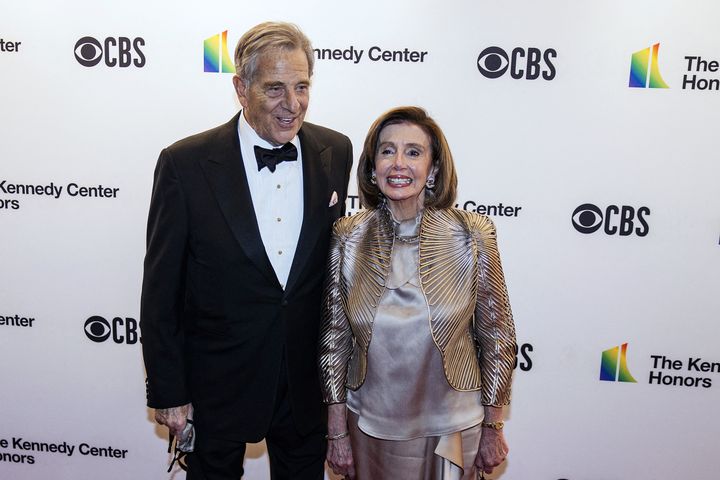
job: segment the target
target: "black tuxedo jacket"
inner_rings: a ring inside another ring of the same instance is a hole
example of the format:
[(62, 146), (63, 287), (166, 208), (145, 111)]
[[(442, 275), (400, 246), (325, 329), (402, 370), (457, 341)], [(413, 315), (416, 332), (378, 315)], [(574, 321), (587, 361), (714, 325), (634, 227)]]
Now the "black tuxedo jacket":
[[(254, 443), (264, 437), (271, 422), (282, 357), (286, 357), (290, 399), (294, 421), (302, 434), (321, 423), (321, 401), (317, 365), (317, 343), (320, 317), (321, 293), (332, 223), (343, 214), (352, 159), (350, 139), (334, 131), (305, 122), (299, 133), (302, 152), (304, 211), (301, 230), (287, 285), (283, 291), (268, 258), (259, 233), (240, 150), (237, 128), (239, 113), (229, 123), (180, 141), (163, 150), (157, 164), (149, 214), (140, 321), (147, 378), (148, 407), (167, 408), (192, 403), (195, 408), (195, 423), (198, 434)], [(333, 192), (337, 193), (338, 203), (329, 207)]]

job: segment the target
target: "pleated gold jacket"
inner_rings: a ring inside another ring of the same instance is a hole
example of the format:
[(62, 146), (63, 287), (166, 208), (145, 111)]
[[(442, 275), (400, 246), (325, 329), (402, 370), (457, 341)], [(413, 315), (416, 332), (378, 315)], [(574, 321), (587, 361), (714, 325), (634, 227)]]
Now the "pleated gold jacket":
[[(430, 330), (434, 342), (441, 353), (445, 375), (451, 387), (459, 391), (481, 390), (482, 404), (498, 406), (509, 403), (511, 377), (515, 360), (515, 330), (497, 246), (495, 227), (489, 217), (461, 210), (425, 208), (420, 227), (419, 254), (419, 278), (429, 309)], [(367, 354), (372, 335), (375, 312), (385, 289), (385, 282), (388, 276), (394, 239), (393, 223), (386, 209), (380, 208), (340, 219), (335, 223), (331, 242), (319, 344), (319, 363), (324, 402), (329, 403), (345, 402), (347, 388), (357, 390), (364, 382), (367, 369)]]

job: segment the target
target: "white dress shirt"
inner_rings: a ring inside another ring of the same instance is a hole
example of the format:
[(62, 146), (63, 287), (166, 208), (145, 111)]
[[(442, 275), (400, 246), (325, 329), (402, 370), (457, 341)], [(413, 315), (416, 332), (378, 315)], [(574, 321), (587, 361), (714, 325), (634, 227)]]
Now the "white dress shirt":
[(279, 282), (285, 288), (289, 275), (298, 241), (303, 219), (303, 178), (301, 145), (297, 135), (290, 141), (298, 150), (297, 161), (283, 162), (277, 165), (274, 173), (267, 168), (258, 171), (254, 148), (255, 144), (266, 149), (278, 148), (261, 138), (248, 123), (243, 113), (239, 116), (238, 129), (241, 152), (253, 206), (263, 244)]

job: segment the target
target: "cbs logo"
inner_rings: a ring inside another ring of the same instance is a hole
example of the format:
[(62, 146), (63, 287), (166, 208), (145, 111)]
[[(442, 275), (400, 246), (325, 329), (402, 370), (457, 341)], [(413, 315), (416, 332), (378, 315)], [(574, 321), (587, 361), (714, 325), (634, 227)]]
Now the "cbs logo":
[(483, 50), (477, 58), (477, 67), (483, 76), (493, 79), (501, 77), (510, 69), (510, 74), (513, 79), (521, 79), (534, 80), (541, 77), (545, 80), (553, 80), (556, 74), (556, 69), (551, 60), (557, 57), (557, 51), (551, 48), (541, 51), (540, 49), (531, 47), (526, 49), (519, 47), (514, 48), (509, 55), (501, 48), (494, 45)]
[(110, 338), (117, 344), (135, 344), (138, 340), (138, 322), (132, 318), (125, 318), (117, 317), (113, 318), (111, 322), (100, 316), (92, 316), (85, 321), (84, 328), (85, 334), (91, 341), (99, 343), (104, 342)]
[(107, 67), (119, 67), (124, 68), (133, 65), (139, 68), (143, 67), (146, 62), (146, 58), (141, 48), (145, 45), (144, 39), (140, 37), (132, 39), (125, 37), (107, 37), (102, 42), (90, 36), (86, 36), (78, 40), (75, 45), (74, 54), (77, 62), (86, 67), (93, 67), (103, 61)]
[(650, 209), (646, 207), (635, 208), (630, 206), (609, 205), (604, 211), (592, 204), (586, 203), (577, 207), (572, 214), (572, 222), (575, 229), (579, 232), (585, 234), (591, 234), (602, 228), (607, 235), (613, 235), (628, 236), (634, 233), (638, 236), (643, 237), (649, 233), (649, 226), (645, 217), (650, 215)]

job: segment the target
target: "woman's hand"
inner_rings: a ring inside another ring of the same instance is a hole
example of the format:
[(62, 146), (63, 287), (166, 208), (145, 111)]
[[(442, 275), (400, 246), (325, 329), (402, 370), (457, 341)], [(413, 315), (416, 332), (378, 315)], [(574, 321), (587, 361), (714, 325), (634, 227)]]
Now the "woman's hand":
[[(492, 473), (493, 469), (504, 461), (509, 451), (502, 429), (496, 429), (488, 427), (482, 427), (479, 447), (474, 464), (479, 472)], [(503, 419), (503, 408), (487, 405), (484, 408), (484, 416), (483, 423), (501, 423)]]
[(349, 435), (342, 438), (334, 439), (332, 438), (343, 434), (347, 435), (348, 430), (347, 421), (347, 410), (345, 402), (338, 404), (332, 404), (328, 406), (328, 446), (326, 458), (329, 466), (335, 474), (343, 476), (352, 480), (356, 478), (350, 440)]
[(475, 465), (478, 471), (483, 471), (488, 474), (492, 473), (493, 469), (504, 461), (509, 450), (503, 434), (502, 430), (497, 430), (490, 428), (483, 427), (479, 446), (475, 461)]
[(341, 475), (352, 480), (356, 478), (350, 440), (348, 436), (341, 439), (328, 441), (327, 458), (328, 464), (334, 473), (338, 475)]

